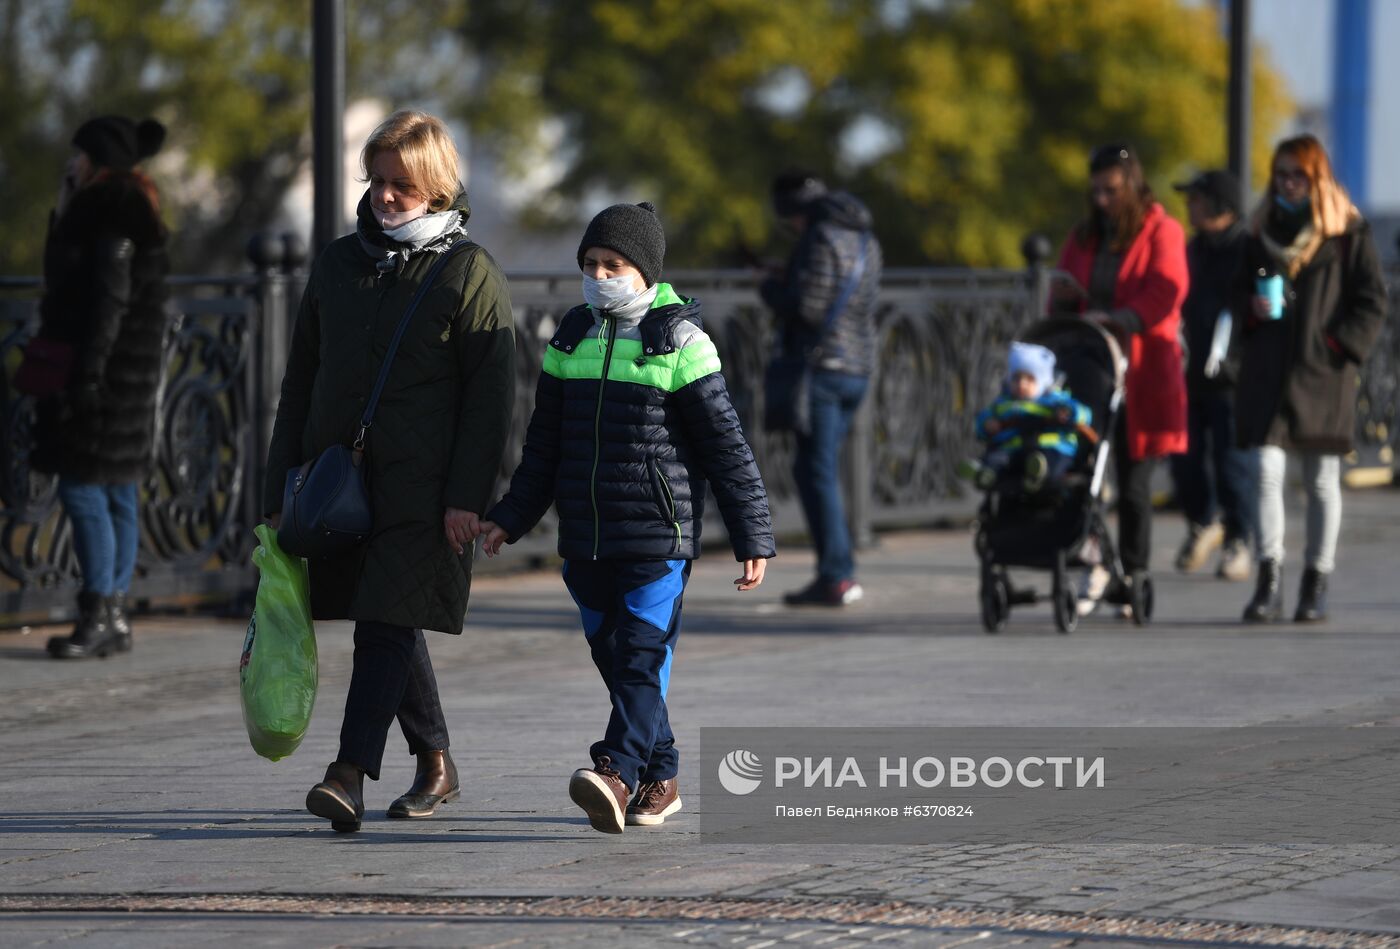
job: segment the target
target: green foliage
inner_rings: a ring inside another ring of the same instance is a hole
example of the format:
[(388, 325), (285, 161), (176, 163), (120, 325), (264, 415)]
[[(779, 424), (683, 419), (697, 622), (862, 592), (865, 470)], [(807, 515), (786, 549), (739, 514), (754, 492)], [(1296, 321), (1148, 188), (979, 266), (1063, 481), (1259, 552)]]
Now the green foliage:
[[(177, 269), (240, 265), (248, 236), (274, 222), (283, 196), (311, 155), (310, 4), (283, 0), (0, 0), (0, 89), (5, 104), (0, 116), (0, 200), (8, 226), (0, 237), (0, 273), (38, 273), (45, 225), (75, 128), (90, 116), (113, 113), (156, 117), (169, 127), (166, 145), (149, 167), (163, 193), (165, 216), (178, 236), (172, 247)], [(408, 0), (382, 0), (355, 10), (349, 21), (347, 85), (351, 96), (413, 93), (415, 74), (401, 70), (404, 80), (386, 79), (381, 49), (399, 50), (440, 26), (439, 13)]]
[[(893, 4), (867, 0), (713, 0), (704, 4), (678, 0), (472, 0), (462, 33), (483, 59), (483, 81), (462, 105), (478, 129), (490, 134), (519, 170), (545, 160), (562, 165), (559, 186), (539, 204), (546, 220), (585, 216), (608, 194), (657, 200), (663, 208), (675, 263), (735, 263), (737, 250), (766, 241), (772, 228), (765, 195), (770, 177), (788, 166), (810, 167), (849, 187), (870, 202), (891, 264), (951, 263), (1018, 266), (1020, 239), (1033, 228), (1061, 234), (1082, 211), (1088, 151), (1101, 141), (1128, 140), (1140, 150), (1157, 191), (1174, 211), (1181, 205), (1167, 184), (1193, 168), (1223, 164), (1228, 57), (1219, 19), (1211, 5), (1168, 0), (993, 0)], [(1255, 76), (1255, 158), (1262, 170), (1270, 137), (1286, 104), (1280, 83), (1262, 62)], [(854, 127), (873, 122), (889, 131), (892, 148), (863, 156), (838, 147)], [(795, 77), (806, 92), (776, 106), (764, 95), (778, 79)], [(562, 133), (552, 152), (539, 138), (552, 120)]]

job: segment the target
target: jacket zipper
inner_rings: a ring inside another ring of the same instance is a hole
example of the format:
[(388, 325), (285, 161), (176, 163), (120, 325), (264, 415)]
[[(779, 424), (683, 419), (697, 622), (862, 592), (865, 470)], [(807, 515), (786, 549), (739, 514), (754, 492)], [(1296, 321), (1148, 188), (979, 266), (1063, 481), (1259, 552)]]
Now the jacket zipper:
[(601, 415), (603, 404), (603, 397), (613, 350), (613, 334), (609, 332), (609, 319), (605, 312), (600, 312), (603, 323), (601, 332), (605, 342), (604, 360), (599, 385), (599, 389), (595, 411), (595, 451), (590, 479), (590, 497), (593, 509), (594, 521), (594, 530), (593, 561), (598, 559), (600, 540), (600, 515), (596, 497), (596, 477), (601, 451)]
[(676, 516), (676, 508), (673, 495), (668, 481), (657, 462), (653, 460), (651, 464), (662, 487), (668, 507), (667, 513), (669, 521), (675, 532), (675, 541), (672, 552), (679, 551), (681, 544), (681, 529)]

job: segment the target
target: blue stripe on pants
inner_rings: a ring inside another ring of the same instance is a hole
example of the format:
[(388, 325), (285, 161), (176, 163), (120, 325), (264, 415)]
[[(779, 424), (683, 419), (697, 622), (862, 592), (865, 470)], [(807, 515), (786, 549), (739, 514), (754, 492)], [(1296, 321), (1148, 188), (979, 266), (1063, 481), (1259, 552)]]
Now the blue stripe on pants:
[(683, 594), (691, 569), (691, 561), (569, 561), (564, 565), (564, 581), (578, 606), (594, 662), (610, 692), (612, 710), (604, 738), (589, 749), (592, 758), (608, 757), (629, 788), (635, 789), (639, 781), (657, 781), (676, 776), (678, 760), (665, 702), (679, 629)]

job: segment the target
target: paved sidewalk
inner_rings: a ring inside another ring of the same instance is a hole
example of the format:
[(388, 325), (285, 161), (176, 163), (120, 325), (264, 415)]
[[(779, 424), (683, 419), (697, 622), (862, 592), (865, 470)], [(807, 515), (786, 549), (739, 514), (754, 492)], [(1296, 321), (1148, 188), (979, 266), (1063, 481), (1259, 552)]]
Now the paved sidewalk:
[[(732, 593), (735, 565), (715, 553), (696, 566), (670, 697), (682, 757), (684, 810), (662, 828), (596, 835), (568, 801), (564, 786), (606, 721), (607, 701), (556, 573), (479, 578), (466, 635), (429, 638), (464, 781), (464, 798), (425, 823), (388, 822), (381, 809), (412, 780), (412, 760), (394, 733), (382, 782), (367, 785), (368, 816), (361, 834), (336, 836), (300, 809), (305, 792), (333, 756), (350, 661), (348, 624), (321, 625), (321, 695), (310, 735), (293, 758), (271, 764), (250, 752), (239, 714), (236, 670), (243, 624), (168, 617), (141, 621), (135, 653), (101, 662), (55, 663), (42, 655), (49, 628), (0, 638), (0, 945), (565, 945), (585, 939), (677, 945), (1068, 945), (1083, 937), (1108, 946), (1181, 944), (1400, 945), (1400, 848), (1380, 846), (714, 846), (699, 835), (699, 774), (685, 769), (702, 725), (1123, 725), (1400, 723), (1400, 583), (1400, 493), (1349, 493), (1331, 623), (1320, 627), (1236, 625), (1248, 586), (1168, 572), (1180, 521), (1157, 518), (1158, 618), (1148, 629), (1094, 615), (1069, 637), (1055, 634), (1047, 606), (1017, 610), (1001, 636), (981, 632), (970, 536), (960, 532), (890, 534), (861, 560), (867, 599), (844, 613), (785, 611), (779, 594), (806, 581), (811, 552), (786, 548), (754, 594)], [(1290, 609), (1299, 570), (1288, 567)]]

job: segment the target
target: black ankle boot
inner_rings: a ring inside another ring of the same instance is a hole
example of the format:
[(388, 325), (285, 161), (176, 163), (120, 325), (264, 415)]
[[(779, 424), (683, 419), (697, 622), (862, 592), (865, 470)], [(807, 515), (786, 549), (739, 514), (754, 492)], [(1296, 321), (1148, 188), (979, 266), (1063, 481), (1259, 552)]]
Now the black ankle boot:
[(1283, 618), (1282, 576), (1281, 566), (1276, 560), (1266, 559), (1259, 562), (1256, 589), (1252, 599), (1246, 607), (1243, 614), (1243, 621), (1257, 623), (1274, 622)]
[(363, 797), (363, 784), (364, 772), (351, 763), (335, 761), (327, 769), (325, 778), (311, 789), (306, 798), (306, 808), (312, 814), (330, 821), (333, 830), (339, 833), (351, 833), (359, 830), (364, 812)]
[(132, 633), (127, 610), (127, 594), (123, 592), (115, 592), (107, 599), (108, 615), (108, 621), (114, 636), (115, 648), (117, 652), (129, 652), (132, 647)]
[(55, 658), (86, 658), (94, 656), (105, 657), (116, 649), (116, 640), (109, 623), (106, 598), (96, 593), (83, 592), (78, 595), (79, 616), (73, 632), (68, 637), (51, 637), (47, 644), (48, 653)]
[(1308, 567), (1302, 574), (1298, 603), (1294, 618), (1295, 622), (1319, 622), (1327, 619), (1327, 598), (1328, 576)]

